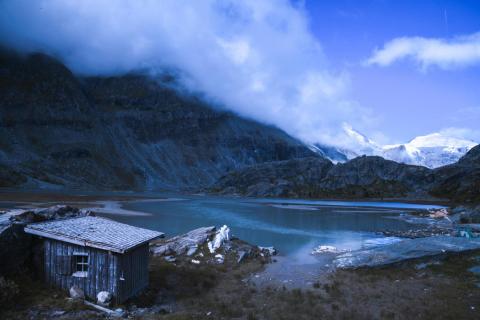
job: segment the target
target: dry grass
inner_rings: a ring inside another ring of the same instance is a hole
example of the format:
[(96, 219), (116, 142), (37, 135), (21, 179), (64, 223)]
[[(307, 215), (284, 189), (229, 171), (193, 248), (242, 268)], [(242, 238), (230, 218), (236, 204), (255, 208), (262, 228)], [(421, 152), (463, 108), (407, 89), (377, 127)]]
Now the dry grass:
[[(207, 267), (196, 270), (197, 266), (186, 265), (178, 269), (166, 267), (165, 271), (185, 276), (177, 289), (172, 282), (169, 288), (176, 292), (177, 313), (170, 315), (148, 315), (144, 319), (286, 319), (459, 319), (478, 319), (480, 310), (480, 290), (475, 283), (480, 281), (467, 269), (476, 264), (480, 264), (476, 259), (480, 252), (468, 254), (444, 256), (440, 265), (432, 265), (420, 270), (415, 269), (416, 264), (430, 259), (410, 261), (383, 268), (338, 271), (323, 283), (317, 282), (308, 290), (290, 290), (280, 287), (272, 287), (256, 288), (242, 280), (244, 276), (261, 268), (261, 263), (251, 262), (228, 272), (223, 272), (214, 268)], [(200, 279), (205, 276), (204, 271), (212, 277), (212, 286), (202, 287)], [(188, 294), (184, 293), (193, 283), (195, 289)], [(163, 291), (164, 296), (169, 293)]]
[[(152, 259), (150, 267), (151, 287), (139, 297), (127, 303), (125, 308), (134, 304), (138, 307), (148, 307), (164, 304), (174, 306), (174, 313), (146, 314), (138, 319), (161, 319), (176, 320), (199, 319), (242, 319), (249, 320), (276, 319), (280, 320), (295, 319), (478, 319), (480, 310), (480, 288), (476, 286), (480, 279), (467, 270), (473, 266), (480, 264), (480, 251), (467, 254), (443, 256), (440, 264), (432, 264), (422, 269), (415, 268), (420, 262), (429, 262), (432, 258), (409, 261), (382, 268), (338, 271), (322, 282), (317, 282), (307, 290), (288, 290), (282, 287), (256, 287), (244, 281), (247, 276), (263, 268), (262, 260), (253, 259), (239, 265), (228, 259), (224, 265), (202, 263), (198, 265), (191, 264), (188, 259), (180, 260), (174, 265), (159, 258)], [(25, 279), (18, 279), (18, 284), (21, 290), (21, 298), (15, 300), (15, 310), (5, 311), (0, 319), (20, 319), (31, 318), (32, 309), (40, 319), (53, 310), (69, 311), (59, 319), (103, 318), (102, 314), (85, 312), (85, 306), (68, 303), (64, 293), (43, 287), (40, 283)]]

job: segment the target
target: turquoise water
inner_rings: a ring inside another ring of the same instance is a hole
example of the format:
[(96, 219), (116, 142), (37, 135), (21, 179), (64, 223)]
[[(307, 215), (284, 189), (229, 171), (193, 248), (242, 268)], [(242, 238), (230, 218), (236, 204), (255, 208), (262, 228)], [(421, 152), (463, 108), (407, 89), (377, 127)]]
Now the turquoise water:
[(404, 230), (420, 227), (416, 225), (412, 225), (396, 217), (413, 209), (424, 209), (436, 206), (383, 202), (357, 202), (268, 199), (254, 199), (207, 197), (198, 196), (172, 201), (139, 201), (125, 203), (123, 208), (152, 214), (147, 216), (110, 216), (116, 220), (134, 225), (164, 232), (168, 237), (184, 233), (195, 228), (212, 225), (217, 226), (228, 225), (235, 236), (256, 245), (276, 247), (282, 255), (294, 256), (307, 252), (319, 245), (332, 245), (344, 249), (356, 249), (368, 245), (383, 237), (377, 233), (384, 230)]

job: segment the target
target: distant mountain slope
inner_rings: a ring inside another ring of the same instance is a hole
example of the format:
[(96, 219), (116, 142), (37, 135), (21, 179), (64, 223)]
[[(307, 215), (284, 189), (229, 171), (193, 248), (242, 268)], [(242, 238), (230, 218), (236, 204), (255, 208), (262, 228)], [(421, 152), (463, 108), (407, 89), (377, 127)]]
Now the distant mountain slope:
[(278, 129), (241, 118), (231, 113), (217, 110), (194, 98), (182, 96), (169, 87), (142, 76), (133, 75), (107, 78), (78, 78), (59, 62), (47, 56), (38, 54), (22, 58), (7, 52), (1, 52), (0, 60), (0, 187), (12, 187), (16, 186), (123, 189), (195, 189), (209, 184), (230, 170), (265, 162), (291, 159), (309, 156), (318, 156), (300, 142)]

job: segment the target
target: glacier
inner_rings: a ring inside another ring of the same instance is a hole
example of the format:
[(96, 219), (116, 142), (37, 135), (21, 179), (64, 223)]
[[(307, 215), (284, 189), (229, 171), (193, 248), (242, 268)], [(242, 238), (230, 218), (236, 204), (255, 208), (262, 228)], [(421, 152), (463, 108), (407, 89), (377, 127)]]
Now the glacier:
[(387, 145), (383, 147), (382, 154), (384, 158), (391, 160), (408, 164), (419, 165), (431, 168), (435, 168), (447, 165), (456, 162), (472, 148), (478, 144), (474, 141), (446, 136), (440, 133), (433, 133), (427, 135), (416, 137), (409, 142), (404, 144), (392, 145)]

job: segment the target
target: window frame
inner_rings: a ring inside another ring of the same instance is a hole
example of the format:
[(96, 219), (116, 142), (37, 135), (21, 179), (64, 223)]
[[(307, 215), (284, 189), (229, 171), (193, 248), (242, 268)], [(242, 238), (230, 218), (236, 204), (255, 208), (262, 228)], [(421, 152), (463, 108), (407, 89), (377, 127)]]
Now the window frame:
[(72, 276), (77, 277), (86, 277), (88, 276), (89, 266), (89, 257), (88, 253), (77, 252), (73, 252), (73, 268), (74, 272), (73, 272)]

